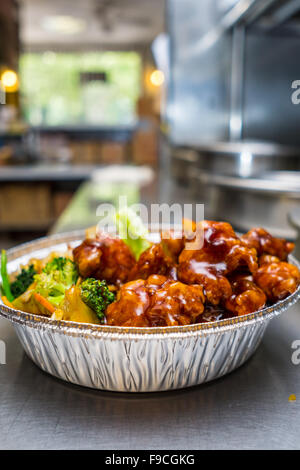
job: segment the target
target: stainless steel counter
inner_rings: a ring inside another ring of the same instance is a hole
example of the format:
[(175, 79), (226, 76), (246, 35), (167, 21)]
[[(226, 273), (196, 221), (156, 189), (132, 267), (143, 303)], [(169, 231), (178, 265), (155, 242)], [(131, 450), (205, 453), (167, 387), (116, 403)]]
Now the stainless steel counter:
[[(262, 344), (253, 358), (232, 374), (203, 386), (178, 391), (149, 394), (122, 394), (90, 390), (67, 384), (40, 371), (24, 354), (12, 327), (7, 320), (0, 320), (0, 339), (6, 342), (6, 365), (0, 365), (0, 405), (1, 449), (215, 449), (258, 449), (265, 448), (296, 449), (300, 447), (300, 366), (291, 364), (292, 341), (300, 338), (300, 310), (299, 306), (271, 322)], [(295, 394), (298, 400), (294, 402), (289, 401), (290, 394)]]
[[(0, 320), (0, 339), (6, 344), (6, 364), (0, 365), (0, 449), (235, 449), (300, 449), (300, 365), (294, 365), (291, 360), (293, 342), (300, 339), (300, 303), (289, 311), (271, 321), (261, 345), (253, 357), (242, 367), (228, 376), (202, 386), (178, 391), (149, 394), (126, 394), (94, 391), (70, 385), (43, 373), (24, 354), (13, 328), (7, 320)], [(156, 200), (153, 191), (144, 195), (144, 200)], [(296, 394), (296, 401), (288, 401), (291, 394)], [(59, 232), (65, 227), (58, 224)], [(159, 198), (165, 200), (163, 193)]]

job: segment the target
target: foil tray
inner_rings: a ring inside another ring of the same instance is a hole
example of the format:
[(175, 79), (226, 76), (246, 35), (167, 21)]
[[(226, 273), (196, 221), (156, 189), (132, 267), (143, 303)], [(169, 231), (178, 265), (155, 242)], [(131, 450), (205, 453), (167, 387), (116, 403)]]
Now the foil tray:
[[(172, 390), (196, 385), (207, 382), (227, 374), (240, 366), (251, 357), (259, 345), (270, 320), (287, 309), (298, 300), (300, 293), (300, 286), (293, 294), (274, 305), (248, 315), (208, 323), (170, 327), (139, 328), (129, 327), (119, 327), (52, 320), (46, 317), (26, 313), (7, 307), (0, 300), (0, 314), (12, 322), (18, 337), (27, 355), (43, 370), (56, 377), (75, 384), (96, 389), (123, 392), (147, 392)], [(73, 247), (79, 244), (85, 236), (83, 231), (68, 233), (42, 238), (7, 251), (9, 273), (16, 271), (21, 264), (26, 264), (31, 257), (44, 258), (52, 251), (64, 253), (69, 246)], [(288, 260), (300, 269), (300, 263), (291, 255)]]

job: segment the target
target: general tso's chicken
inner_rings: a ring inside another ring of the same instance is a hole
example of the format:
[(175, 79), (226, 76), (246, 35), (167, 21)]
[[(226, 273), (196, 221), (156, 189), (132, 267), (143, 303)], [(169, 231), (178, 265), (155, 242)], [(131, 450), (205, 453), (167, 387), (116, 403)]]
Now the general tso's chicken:
[(228, 279), (231, 285), (235, 282), (240, 281), (245, 281), (243, 280), (254, 282), (253, 275), (253, 274), (246, 270), (241, 269), (243, 270), (238, 270), (233, 272), (228, 275)]
[(118, 293), (118, 299), (107, 307), (106, 312), (106, 322), (108, 325), (121, 326), (126, 326), (143, 327), (150, 326), (149, 322), (145, 314), (150, 305), (150, 296), (146, 286), (146, 281), (139, 279), (141, 280), (132, 281), (125, 284), (121, 287)]
[(235, 280), (232, 284), (232, 295), (226, 300), (225, 304), (225, 308), (233, 313), (237, 315), (245, 315), (257, 311), (261, 309), (265, 306), (267, 298), (263, 290), (258, 287), (254, 282), (250, 280), (245, 277)]
[(175, 264), (172, 258), (165, 254), (162, 244), (158, 243), (159, 244), (154, 244), (140, 255), (139, 259), (133, 268), (129, 276), (129, 280), (142, 279), (146, 279), (150, 276), (154, 274), (165, 275), (172, 278), (176, 277), (176, 273)]
[(226, 311), (222, 306), (218, 305), (219, 306), (214, 306), (209, 304), (205, 304), (205, 308), (203, 314), (198, 317), (197, 322), (200, 323), (205, 323), (218, 321), (223, 319), (230, 318), (234, 316), (231, 312)]
[(194, 323), (204, 310), (204, 298), (203, 291), (201, 286), (188, 286), (160, 275), (154, 275), (145, 280), (136, 280), (123, 285), (118, 294), (118, 300), (107, 307), (106, 314), (106, 320), (108, 325), (144, 327), (149, 326), (169, 326), (182, 325)]
[(74, 260), (78, 268), (79, 273), (83, 278), (92, 277), (102, 280), (106, 280), (108, 284), (124, 283), (129, 279), (129, 274), (136, 262), (133, 254), (128, 246), (120, 239), (111, 237), (107, 236), (100, 236), (95, 239), (86, 239), (77, 247), (73, 251)]
[(258, 261), (259, 266), (261, 266), (264, 264), (276, 263), (280, 262), (280, 258), (279, 258), (276, 256), (271, 255), (267, 254), (262, 254), (264, 255), (259, 256)]
[(168, 257), (172, 259), (174, 263), (178, 263), (178, 258), (181, 252), (184, 248), (185, 244), (184, 233), (173, 230), (166, 230), (161, 233), (161, 244), (163, 251)]
[(178, 281), (168, 280), (160, 289), (156, 291), (152, 299), (151, 307), (147, 310), (147, 316), (150, 322), (151, 326), (169, 326), (182, 325), (196, 323), (198, 318), (204, 310), (204, 303), (205, 299), (202, 287), (198, 285), (186, 285)]
[(252, 228), (248, 233), (244, 234), (241, 238), (246, 245), (252, 248), (256, 249), (258, 256), (266, 254), (274, 256), (278, 258), (282, 261), (285, 261), (294, 248), (294, 243), (289, 242), (283, 239), (278, 238), (274, 237), (268, 232), (262, 228)]
[(161, 232), (161, 244), (164, 252), (168, 256), (176, 263), (178, 263), (178, 258), (181, 252), (189, 241), (193, 242), (199, 232), (202, 233), (200, 228), (198, 231), (198, 224), (191, 220), (187, 219), (183, 219), (181, 228), (176, 230), (174, 229), (165, 230)]
[(286, 297), (294, 292), (299, 284), (300, 280), (300, 273), (297, 267), (291, 264), (284, 262), (276, 262), (278, 263), (264, 264), (254, 273), (254, 281), (265, 293), (269, 301), (273, 303)]
[(178, 279), (183, 282), (189, 284), (201, 284), (204, 288), (207, 299), (212, 305), (217, 305), (231, 296), (232, 292), (231, 286), (229, 281), (225, 276), (238, 269), (247, 268), (251, 273), (257, 270), (257, 257), (255, 249), (247, 247), (236, 235), (231, 225), (227, 223), (208, 221), (204, 221), (197, 225), (203, 230), (203, 244), (201, 248), (193, 250), (185, 248), (179, 256)]
[(140, 257), (130, 276), (130, 280), (139, 279), (147, 279), (148, 276), (154, 274), (165, 275), (170, 278), (177, 279), (177, 266), (180, 253), (192, 243), (194, 248), (199, 241), (197, 237), (198, 233), (202, 233), (197, 224), (191, 220), (183, 219), (181, 228), (177, 230), (173, 229), (166, 230), (161, 232), (161, 242), (153, 245), (139, 256)]

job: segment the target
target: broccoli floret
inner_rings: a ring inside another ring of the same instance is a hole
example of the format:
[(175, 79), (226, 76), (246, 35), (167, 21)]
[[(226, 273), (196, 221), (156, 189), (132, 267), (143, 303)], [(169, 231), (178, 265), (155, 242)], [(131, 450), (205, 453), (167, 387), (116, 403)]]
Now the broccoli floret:
[(74, 279), (74, 275), (77, 279), (77, 272), (78, 271), (74, 270), (75, 266), (74, 262), (70, 259), (65, 257), (55, 257), (55, 258), (47, 263), (43, 270), (43, 272), (47, 274), (51, 274), (57, 271), (59, 271), (60, 274), (66, 278), (70, 278), (70, 275), (72, 278), (72, 282)]
[(109, 291), (106, 281), (102, 281), (91, 278), (87, 278), (82, 282), (81, 287), (81, 297), (84, 303), (85, 303), (93, 310), (94, 310), (100, 320), (103, 321), (106, 307), (115, 300), (115, 295)]
[(43, 296), (51, 303), (58, 306), (64, 298), (65, 294), (65, 291), (75, 284), (78, 278), (78, 272), (75, 263), (68, 258), (58, 257), (46, 264), (41, 274), (37, 274), (34, 278), (36, 282), (36, 286), (35, 291)]
[(10, 286), (12, 295), (16, 298), (23, 294), (33, 282), (34, 281), (34, 277), (37, 273), (32, 263), (28, 268), (22, 268), (21, 273), (17, 275), (16, 279), (12, 282)]

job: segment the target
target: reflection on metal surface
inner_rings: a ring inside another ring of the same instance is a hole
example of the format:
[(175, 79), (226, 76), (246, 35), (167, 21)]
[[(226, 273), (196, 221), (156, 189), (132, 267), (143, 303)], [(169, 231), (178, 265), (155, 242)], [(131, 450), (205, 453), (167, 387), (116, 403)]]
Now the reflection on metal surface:
[(245, 151), (241, 153), (240, 160), (240, 165), (239, 174), (243, 177), (247, 177), (251, 175), (252, 167), (253, 156), (249, 151)]
[[(221, 175), (216, 175), (200, 171), (194, 174), (198, 176), (199, 180), (204, 183), (211, 184), (230, 189), (237, 189), (258, 192), (264, 192), (283, 193), (286, 195), (295, 193), (297, 198), (300, 198), (300, 176), (298, 177), (288, 179), (280, 178), (279, 176), (281, 172), (275, 172), (262, 174), (260, 178), (240, 178), (235, 176)], [(252, 156), (251, 154), (245, 154), (243, 159), (240, 160), (243, 165), (243, 172), (249, 168)], [(273, 178), (273, 173), (278, 176)], [(287, 171), (282, 173), (288, 173)]]
[(289, 225), (287, 218), (288, 212), (300, 204), (300, 164), (299, 149), (257, 142), (222, 142), (188, 147), (180, 147), (173, 149), (171, 163), (171, 173), (176, 182), (184, 188), (197, 203), (205, 204), (205, 210), (206, 218), (229, 221), (237, 230), (248, 231), (251, 227), (263, 226), (276, 236), (293, 239), (297, 236), (295, 229)]
[(300, 145), (300, 139), (297, 125), (298, 121), (298, 107), (291, 104), (291, 84), (299, 75), (299, 66), (296, 59), (300, 41), (296, 22), (274, 28), (290, 18), (299, 8), (299, 2), (294, 1), (278, 2), (274, 0), (240, 0), (227, 9), (217, 8), (212, 0), (185, 0), (170, 0), (169, 16), (171, 53), (171, 72), (170, 89), (168, 95), (168, 116), (170, 124), (170, 134), (172, 142), (177, 145), (202, 143), (206, 141), (220, 141), (245, 139), (251, 139), (289, 144)]
[[(172, 164), (173, 168), (179, 165), (184, 170), (184, 164), (190, 165), (193, 169), (200, 169), (206, 172), (212, 173), (212, 176), (224, 175), (233, 176), (251, 176), (259, 178), (261, 174), (270, 171), (289, 171), (300, 170), (300, 154), (299, 149), (264, 143), (256, 142), (218, 142), (220, 143), (206, 144), (190, 147), (181, 147), (173, 149), (172, 156)], [(247, 174), (243, 174), (246, 170)]]
[(295, 256), (300, 257), (300, 203), (299, 205), (293, 208), (288, 214), (288, 220), (291, 226), (295, 229), (296, 233), (295, 248), (294, 253), (295, 251)]
[(244, 59), (243, 61), (245, 44), (245, 26), (238, 26), (234, 28), (232, 35), (232, 52), (231, 73), (230, 96), (230, 108), (229, 131), (230, 140), (240, 140), (242, 137), (242, 127), (243, 95), (244, 69)]
[[(0, 313), (12, 322), (25, 351), (32, 360), (45, 371), (68, 382), (103, 390), (141, 392), (171, 390), (190, 386), (209, 381), (226, 374), (240, 366), (252, 355), (259, 345), (269, 321), (291, 306), (300, 297), (300, 286), (295, 293), (274, 305), (252, 314), (205, 324), (188, 325), (179, 327), (135, 328), (114, 327), (52, 320), (47, 318), (18, 311), (0, 304)], [(78, 232), (45, 238), (21, 246), (8, 252), (8, 268), (11, 273), (21, 264), (25, 264), (32, 256), (42, 258), (52, 251), (63, 252), (69, 244), (73, 246), (79, 243), (84, 234)], [(298, 266), (298, 262), (291, 256), (290, 261)]]
[[(275, 236), (292, 239), (296, 238), (296, 231), (288, 222), (288, 214), (291, 209), (299, 207), (300, 201), (300, 179), (296, 171), (292, 179), (293, 172), (276, 172), (266, 173), (260, 178), (240, 178), (235, 176), (217, 175), (201, 171), (193, 171), (193, 182), (194, 194), (197, 200), (205, 204), (206, 212), (206, 217), (229, 220), (235, 228), (244, 232), (255, 226), (263, 226)], [(280, 178), (281, 173), (290, 175), (290, 179)]]
[(295, 59), (299, 50), (300, 42), (299, 35), (288, 34), (279, 29), (269, 34), (265, 33), (257, 34), (253, 30), (247, 33), (245, 52), (245, 71), (243, 117), (243, 138), (273, 141), (288, 145), (300, 145), (299, 125), (299, 105), (294, 105), (291, 101), (293, 91), (292, 86), (293, 81), (298, 79), (300, 71), (299, 64)]
[(268, 17), (268, 22), (269, 28), (279, 27), (278, 26), (286, 21), (291, 17), (298, 12), (300, 8), (300, 4), (299, 0), (290, 0), (282, 4), (281, 6), (280, 4), (277, 9)]
[[(216, 22), (204, 35), (199, 38), (196, 42), (186, 53), (182, 58), (186, 60), (194, 59), (203, 53), (207, 52), (209, 48), (213, 46), (217, 41), (221, 39), (224, 33), (241, 21), (246, 19), (247, 15), (251, 16), (252, 15), (259, 16), (270, 4), (274, 3), (274, 0), (266, 0), (262, 6), (260, 0), (239, 0), (238, 2), (234, 2), (226, 14), (217, 19), (217, 14), (215, 18)], [(209, 8), (206, 1), (200, 1), (199, 5), (202, 9)]]

